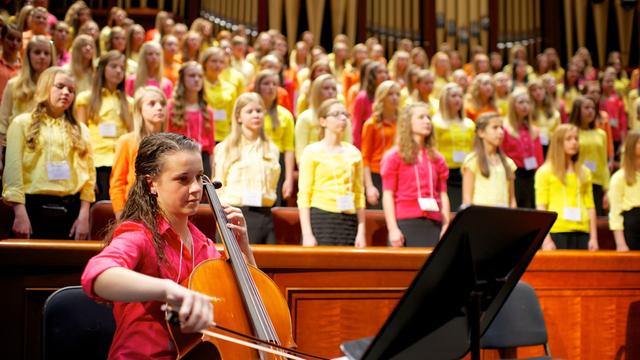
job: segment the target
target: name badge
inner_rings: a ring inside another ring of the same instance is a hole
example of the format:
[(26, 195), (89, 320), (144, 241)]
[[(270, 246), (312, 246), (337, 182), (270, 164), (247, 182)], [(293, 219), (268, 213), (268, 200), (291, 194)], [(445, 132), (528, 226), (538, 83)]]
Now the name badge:
[(524, 166), (526, 170), (530, 170), (535, 169), (539, 166), (538, 165), (536, 158), (533, 156), (529, 156), (531, 157), (526, 157), (524, 160)]
[(115, 123), (105, 122), (99, 124), (99, 132), (102, 137), (107, 137), (112, 138), (116, 137), (117, 134), (116, 125)]
[(243, 195), (243, 199), (242, 201), (244, 206), (262, 207), (262, 192), (258, 190), (244, 190)]
[(343, 211), (350, 211), (355, 209), (354, 195), (352, 194), (348, 194), (343, 196), (338, 196), (336, 199), (338, 210)]
[(226, 110), (222, 109), (214, 109), (214, 121), (226, 121), (227, 117)]
[(585, 160), (584, 163), (584, 164), (591, 172), (595, 172), (596, 168), (596, 165), (594, 161), (589, 160)]
[(457, 163), (462, 163), (464, 160), (466, 156), (466, 153), (463, 151), (453, 151), (453, 161)]
[(581, 221), (581, 210), (580, 208), (570, 207), (564, 207), (563, 212), (563, 216), (565, 220), (578, 222)]
[(419, 205), (422, 211), (438, 212), (439, 211), (439, 207), (435, 198), (430, 198), (432, 197), (426, 198), (421, 198), (418, 198)]
[(53, 181), (64, 180), (69, 180), (71, 176), (70, 167), (67, 161), (61, 161), (57, 162), (51, 162), (47, 163), (48, 179)]
[(549, 138), (548, 134), (544, 133), (540, 133), (540, 141), (543, 146), (547, 146), (549, 143)]
[(619, 120), (616, 118), (610, 118), (609, 121), (610, 126), (613, 127), (617, 128), (619, 125)]

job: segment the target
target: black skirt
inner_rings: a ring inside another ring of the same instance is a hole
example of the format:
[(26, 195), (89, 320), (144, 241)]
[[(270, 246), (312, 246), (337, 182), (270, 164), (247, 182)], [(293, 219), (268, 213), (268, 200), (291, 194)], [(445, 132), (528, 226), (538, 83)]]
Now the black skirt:
[(81, 202), (79, 194), (67, 196), (35, 195), (26, 194), (25, 199), (25, 205), (33, 232), (31, 236), (32, 239), (70, 239), (69, 234), (74, 222), (78, 218)]
[(355, 239), (357, 232), (358, 223), (356, 214), (334, 213), (311, 207), (310, 212), (310, 219), (312, 231), (319, 245), (353, 246), (355, 243)]
[(640, 250), (640, 207), (637, 207), (622, 213), (623, 218), (624, 232), (625, 240), (630, 250)]

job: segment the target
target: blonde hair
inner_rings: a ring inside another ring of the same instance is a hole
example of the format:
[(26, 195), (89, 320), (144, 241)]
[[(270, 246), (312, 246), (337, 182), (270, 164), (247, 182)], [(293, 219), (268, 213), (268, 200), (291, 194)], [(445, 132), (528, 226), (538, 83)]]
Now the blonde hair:
[[(382, 121), (382, 114), (384, 106), (384, 101), (388, 95), (392, 90), (396, 90), (399, 94), (400, 90), (400, 87), (395, 81), (391, 80), (385, 80), (378, 86), (375, 93), (374, 101), (372, 107), (372, 116), (375, 120), (376, 123), (380, 124)], [(395, 109), (396, 117), (398, 114), (398, 108)]]
[[(179, 70), (179, 77), (176, 83), (172, 99), (173, 103), (173, 107), (172, 124), (178, 128), (184, 128), (186, 125), (185, 118), (186, 120), (185, 88), (184, 84), (185, 76), (185, 72), (187, 68), (192, 67), (199, 69), (204, 72), (202, 66), (198, 63), (194, 61), (189, 61), (184, 63)], [(202, 116), (204, 129), (208, 132), (210, 129), (210, 122), (209, 113), (206, 101), (204, 95), (204, 85), (198, 93), (197, 100)]]
[(637, 160), (636, 151), (637, 144), (640, 139), (640, 130), (637, 129), (629, 131), (625, 139), (624, 146), (624, 153), (621, 163), (622, 161), (621, 167), (624, 172), (624, 177), (626, 182), (628, 186), (632, 186), (636, 183), (637, 179), (636, 174), (637, 170), (635, 165)]
[[(555, 109), (553, 101), (549, 98), (551, 98), (547, 92), (542, 79), (535, 79), (528, 82), (527, 89), (532, 102), (533, 114), (534, 118), (537, 118), (541, 110), (547, 118), (553, 116)], [(538, 105), (533, 97), (533, 91), (536, 86), (541, 88), (544, 92), (545, 95), (541, 105)]]
[(462, 105), (457, 114), (450, 114), (448, 104), (448, 97), (450, 96), (451, 92), (455, 90), (459, 90), (462, 95), (462, 89), (458, 84), (454, 83), (448, 83), (442, 90), (439, 103), (439, 110), (444, 120), (450, 120), (456, 118), (455, 116), (460, 119), (464, 119), (464, 104), (461, 100)]
[[(578, 127), (572, 124), (560, 124), (552, 134), (549, 142), (549, 146), (545, 163), (549, 165), (553, 174), (564, 184), (565, 184), (567, 169), (567, 165), (566, 155), (564, 147), (565, 136), (571, 131), (575, 131), (576, 135), (579, 135)], [(586, 176), (578, 162), (579, 152), (571, 156), (570, 160), (574, 166), (574, 170), (583, 188), (586, 187)]]
[[(403, 50), (399, 50), (394, 53), (392, 58), (393, 66), (391, 66), (389, 73), (390, 76), (393, 80), (398, 81), (401, 79), (405, 84), (409, 82), (408, 74), (409, 66), (411, 62), (410, 54)], [(398, 75), (398, 61), (397, 61), (399, 57), (404, 57), (407, 61), (407, 66), (405, 69), (403, 74)], [(400, 79), (397, 77), (400, 76)]]
[(481, 85), (486, 82), (490, 83), (493, 89), (492, 93), (488, 100), (488, 104), (494, 109), (496, 108), (495, 97), (496, 99), (495, 90), (495, 83), (491, 75), (485, 73), (481, 73), (476, 75), (471, 84), (470, 93), (470, 101), (473, 106), (479, 109), (483, 104), (480, 103), (480, 98), (479, 94)]
[[(240, 159), (241, 155), (241, 149), (240, 145), (242, 140), (242, 125), (239, 121), (240, 117), (240, 113), (243, 108), (249, 104), (255, 103), (260, 105), (264, 113), (265, 107), (262, 98), (257, 93), (253, 93), (244, 93), (237, 98), (232, 112), (232, 117), (231, 132), (221, 144), (221, 145), (226, 151), (227, 156), (222, 165), (222, 173), (226, 174), (231, 165)], [(258, 135), (259, 141), (259, 145), (262, 149), (264, 153), (268, 152), (270, 143), (266, 136), (263, 125), (260, 129)]]
[[(43, 124), (46, 118), (47, 106), (49, 101), (51, 89), (53, 88), (55, 81), (55, 77), (59, 74), (65, 74), (73, 80), (72, 74), (68, 71), (60, 67), (50, 67), (42, 73), (38, 80), (34, 97), (36, 103), (36, 107), (31, 116), (31, 121), (27, 131), (26, 144), (29, 149), (34, 149), (38, 141), (42, 124)], [(73, 103), (64, 111), (64, 125), (65, 131), (69, 137), (72, 148), (77, 150), (79, 155), (83, 157), (87, 154), (88, 146), (87, 142), (83, 139), (80, 126), (72, 114)]]
[[(105, 54), (100, 58), (96, 72), (93, 81), (91, 89), (91, 98), (89, 103), (87, 120), (91, 121), (98, 116), (102, 103), (102, 88), (106, 85), (105, 76), (105, 69), (112, 60), (122, 59), (125, 67), (122, 72), (124, 72), (126, 68), (126, 60), (123, 54), (116, 50), (111, 50)], [(129, 112), (129, 104), (125, 93), (124, 86), (124, 79), (115, 87), (119, 92), (118, 97), (120, 104), (120, 117), (128, 129), (131, 129), (131, 115)]]
[(133, 46), (133, 39), (136, 32), (140, 31), (144, 36), (145, 32), (144, 29), (141, 25), (137, 24), (133, 24), (129, 29), (127, 32), (127, 42), (125, 50), (125, 54), (127, 59), (131, 58), (134, 52), (139, 52), (140, 48), (144, 43), (144, 39), (143, 42), (138, 49), (134, 49)]
[(522, 119), (518, 119), (518, 117), (516, 113), (515, 104), (518, 99), (525, 96), (531, 105), (531, 99), (526, 89), (515, 89), (512, 93), (509, 99), (509, 105), (506, 120), (507, 129), (511, 135), (517, 138), (519, 137), (518, 129), (523, 123), (527, 127), (533, 139), (534, 135), (532, 124), (533, 124), (533, 113), (531, 110), (528, 115)]
[[(136, 139), (137, 144), (146, 136), (150, 135), (147, 130), (145, 125), (145, 121), (142, 115), (142, 109), (144, 97), (149, 93), (154, 93), (160, 96), (166, 107), (167, 99), (163, 92), (158, 88), (154, 86), (145, 86), (140, 88), (135, 92), (134, 99), (133, 125), (133, 129)], [(165, 130), (166, 124), (166, 113), (165, 116), (165, 120), (161, 127), (161, 132)]]
[(47, 37), (40, 35), (35, 35), (29, 40), (23, 56), (23, 63), (20, 72), (17, 76), (12, 88), (14, 99), (23, 102), (27, 102), (32, 99), (36, 88), (36, 83), (38, 79), (38, 75), (33, 68), (30, 57), (30, 53), (35, 45), (40, 44), (48, 45), (50, 52), (50, 67), (54, 64), (56, 60), (55, 45)]
[[(185, 35), (182, 46), (182, 59), (184, 62), (191, 61), (197, 61), (200, 55), (200, 49), (203, 43), (203, 39), (202, 35), (198, 32), (193, 30), (189, 30)], [(195, 50), (195, 54), (193, 58), (190, 58), (189, 53), (189, 41), (188, 41), (190, 36), (197, 36), (200, 40), (200, 46)]]
[(160, 46), (157, 42), (150, 41), (143, 44), (140, 50), (138, 66), (134, 86), (135, 90), (146, 85), (147, 80), (151, 77), (149, 73), (146, 59), (146, 53), (152, 50), (157, 50), (159, 54), (159, 64), (157, 74), (154, 78), (160, 83), (160, 86), (162, 86), (161, 82), (163, 75), (163, 61), (162, 50)]
[[(106, 51), (108, 51), (113, 50), (113, 46), (112, 42), (115, 35), (120, 34), (126, 39), (126, 37), (127, 33), (126, 33), (125, 29), (119, 26), (116, 26), (112, 27), (106, 42)], [(126, 50), (126, 43), (125, 45), (125, 52)]]
[(427, 116), (429, 116), (429, 108), (424, 102), (416, 102), (408, 105), (401, 111), (398, 120), (396, 135), (396, 146), (398, 147), (398, 151), (403, 161), (408, 164), (414, 164), (417, 159), (418, 153), (420, 149), (420, 145), (428, 149), (429, 158), (434, 158), (435, 154), (435, 133), (432, 126), (431, 132), (425, 139), (423, 144), (418, 144), (414, 141), (411, 121), (413, 116), (414, 110), (418, 108), (423, 108), (427, 110)]
[(71, 50), (72, 56), (70, 64), (70, 69), (71, 73), (76, 80), (89, 76), (89, 78), (92, 78), (94, 74), (93, 61), (89, 61), (88, 65), (83, 64), (84, 58), (83, 60), (82, 48), (88, 44), (91, 44), (94, 48), (94, 58), (97, 50), (94, 39), (90, 35), (81, 34), (76, 37), (73, 41)]
[(337, 92), (337, 87), (336, 80), (334, 76), (330, 74), (323, 74), (318, 77), (312, 81), (309, 91), (309, 107), (312, 111), (317, 112), (322, 103), (325, 99), (321, 99), (321, 91), (324, 83), (328, 81), (332, 81), (336, 87), (336, 94)]

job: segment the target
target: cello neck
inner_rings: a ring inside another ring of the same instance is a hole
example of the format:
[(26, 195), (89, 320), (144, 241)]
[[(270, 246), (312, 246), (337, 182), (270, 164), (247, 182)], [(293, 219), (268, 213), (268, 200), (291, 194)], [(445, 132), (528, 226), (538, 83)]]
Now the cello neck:
[(259, 339), (277, 344), (280, 344), (277, 334), (248, 268), (237, 240), (234, 233), (227, 227), (228, 221), (225, 213), (215, 190), (221, 186), (220, 182), (213, 183), (205, 182), (204, 189), (216, 220), (217, 229), (224, 246), (241, 294), (256, 336)]

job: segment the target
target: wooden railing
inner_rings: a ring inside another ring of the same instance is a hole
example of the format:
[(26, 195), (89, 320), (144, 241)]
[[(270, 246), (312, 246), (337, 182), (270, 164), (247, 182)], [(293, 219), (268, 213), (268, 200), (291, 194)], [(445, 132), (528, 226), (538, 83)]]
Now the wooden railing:
[[(339, 356), (339, 344), (344, 341), (372, 335), (376, 333), (430, 253), (430, 249), (405, 249), (371, 248), (361, 250), (343, 247), (325, 247), (281, 246), (253, 246), (258, 266), (274, 279), (288, 301), (292, 316), (295, 341), (301, 350), (329, 357)], [(570, 359), (617, 359), (624, 355), (629, 359), (640, 350), (640, 340), (633, 335), (640, 320), (640, 253), (557, 251), (537, 254), (523, 278), (535, 288), (541, 302), (549, 335), (550, 348), (554, 357)], [(59, 287), (79, 284), (80, 275), (88, 259), (100, 250), (101, 243), (85, 241), (0, 240), (0, 283), (3, 289), (0, 305), (5, 311), (4, 326), (0, 328), (0, 346), (3, 350), (3, 359), (41, 358), (40, 335), (42, 305), (49, 294)], [(518, 350), (519, 355), (540, 355), (540, 348)], [(493, 358), (493, 353), (485, 352), (485, 358)]]

